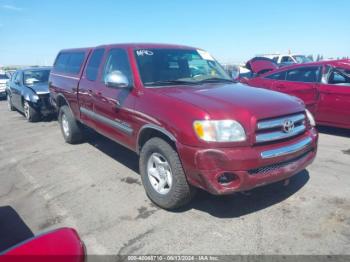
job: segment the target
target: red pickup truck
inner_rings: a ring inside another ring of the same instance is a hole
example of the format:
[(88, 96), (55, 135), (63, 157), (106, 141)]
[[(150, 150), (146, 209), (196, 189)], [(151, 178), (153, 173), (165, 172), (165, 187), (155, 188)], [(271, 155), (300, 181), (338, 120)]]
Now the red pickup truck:
[(316, 155), (318, 134), (313, 125), (314, 121), (302, 102), (298, 99), (284, 94), (234, 83), (215, 59), (205, 50), (182, 46), (154, 44), (116, 44), (90, 48), (63, 50), (59, 52), (50, 75), (49, 83), (52, 102), (59, 112), (59, 121), (65, 141), (69, 143), (77, 143), (83, 140), (82, 126), (85, 125), (139, 154), (139, 164), (142, 181), (147, 194), (154, 203), (165, 209), (172, 209), (182, 206), (190, 200), (196, 188), (201, 188), (215, 194), (225, 194), (247, 190), (277, 181), (284, 180), (301, 171), (312, 162)]

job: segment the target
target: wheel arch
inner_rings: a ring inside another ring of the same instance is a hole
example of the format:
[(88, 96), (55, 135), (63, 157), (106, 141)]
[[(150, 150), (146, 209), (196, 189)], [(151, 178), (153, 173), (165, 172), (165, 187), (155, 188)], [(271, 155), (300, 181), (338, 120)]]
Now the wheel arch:
[(143, 145), (150, 139), (154, 137), (158, 137), (163, 139), (167, 142), (177, 151), (176, 144), (177, 140), (175, 136), (171, 133), (165, 129), (159, 126), (151, 124), (147, 124), (143, 126), (142, 126), (138, 134), (136, 144), (136, 153), (139, 154)]
[(67, 100), (64, 95), (60, 94), (59, 93), (56, 97), (55, 102), (56, 106), (58, 109), (64, 105), (67, 105), (69, 108), (70, 106)]

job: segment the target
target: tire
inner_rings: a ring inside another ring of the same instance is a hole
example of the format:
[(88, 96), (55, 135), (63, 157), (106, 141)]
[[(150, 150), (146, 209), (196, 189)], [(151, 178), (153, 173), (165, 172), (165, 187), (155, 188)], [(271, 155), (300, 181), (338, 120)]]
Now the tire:
[(28, 122), (36, 122), (40, 120), (40, 113), (33, 108), (28, 101), (24, 100), (23, 105), (23, 109), (24, 115)]
[(60, 108), (59, 112), (58, 119), (61, 129), (61, 131), (65, 141), (70, 144), (76, 144), (82, 142), (83, 138), (83, 134), (79, 123), (77, 122), (70, 109), (67, 105), (65, 105)]
[(7, 98), (7, 103), (9, 112), (10, 111), (15, 111), (15, 107), (13, 106), (12, 101), (10, 94), (6, 94), (8, 95), (6, 96)]
[[(155, 137), (146, 142), (141, 150), (139, 163), (142, 182), (146, 192), (151, 201), (160, 207), (169, 210), (178, 208), (188, 203), (194, 195), (195, 190), (188, 183), (181, 163), (177, 153), (167, 142), (162, 139)], [(160, 191), (158, 185), (164, 180), (158, 180), (156, 177), (166, 177), (167, 183)], [(161, 172), (155, 171), (159, 169), (153, 164), (157, 162), (161, 159), (161, 165), (167, 166)], [(157, 175), (153, 177), (154, 171)], [(156, 162), (152, 160), (156, 158)], [(159, 182), (157, 187), (157, 181)]]

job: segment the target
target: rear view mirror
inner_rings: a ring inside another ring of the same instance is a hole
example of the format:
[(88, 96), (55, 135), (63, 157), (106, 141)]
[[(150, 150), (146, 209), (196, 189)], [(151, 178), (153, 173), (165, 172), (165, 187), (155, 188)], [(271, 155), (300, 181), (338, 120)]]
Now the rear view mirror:
[(109, 87), (118, 88), (128, 88), (130, 84), (130, 83), (126, 75), (125, 75), (120, 71), (113, 71), (109, 73), (108, 73), (105, 78), (105, 85)]

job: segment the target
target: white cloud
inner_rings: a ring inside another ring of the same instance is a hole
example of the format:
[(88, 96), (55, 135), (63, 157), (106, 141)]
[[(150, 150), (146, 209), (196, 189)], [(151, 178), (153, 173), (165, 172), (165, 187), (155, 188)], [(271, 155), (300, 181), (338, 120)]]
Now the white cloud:
[(17, 7), (13, 5), (9, 5), (5, 4), (1, 6), (1, 8), (13, 11), (20, 11), (23, 9), (18, 7)]

